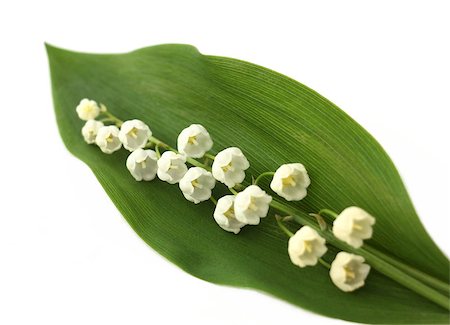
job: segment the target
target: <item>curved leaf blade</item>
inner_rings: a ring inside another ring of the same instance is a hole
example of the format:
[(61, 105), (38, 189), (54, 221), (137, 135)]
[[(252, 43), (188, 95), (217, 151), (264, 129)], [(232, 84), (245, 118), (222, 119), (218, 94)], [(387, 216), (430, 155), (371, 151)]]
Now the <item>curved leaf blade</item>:
[(165, 45), (152, 47), (121, 55), (97, 55), (76, 53), (48, 47), (56, 115), (61, 135), (68, 150), (89, 165), (110, 197), (132, 227), (150, 246), (189, 273), (211, 282), (258, 289), (313, 311), (332, 317), (367, 323), (448, 323), (448, 312), (374, 271), (363, 290), (350, 294), (342, 293), (331, 284), (325, 269), (319, 267), (300, 269), (291, 264), (286, 252), (286, 239), (276, 226), (274, 219), (269, 217), (258, 227), (247, 227), (237, 236), (222, 231), (212, 219), (213, 203), (194, 205), (184, 200), (178, 188), (159, 181), (144, 183), (135, 182), (124, 167), (126, 153), (122, 151), (111, 156), (104, 155), (97, 148), (85, 144), (80, 135), (81, 123), (73, 110), (81, 98), (90, 97), (106, 104), (113, 113), (123, 119), (138, 118), (148, 123), (157, 136), (174, 146), (179, 130), (194, 122), (204, 124), (215, 139), (214, 151), (233, 145), (240, 146), (251, 162), (250, 174), (256, 175), (267, 170), (274, 170), (283, 162), (300, 161), (305, 164), (313, 181), (307, 198), (297, 205), (311, 213), (325, 207), (339, 211), (349, 205), (361, 206), (377, 217), (377, 224), (371, 244), (434, 276), (448, 282), (448, 260), (428, 236), (416, 214), (398, 174), (389, 158), (377, 142), (360, 126), (333, 104), (308, 88), (282, 75), (252, 64), (233, 59), (201, 55), (194, 47), (182, 45)]

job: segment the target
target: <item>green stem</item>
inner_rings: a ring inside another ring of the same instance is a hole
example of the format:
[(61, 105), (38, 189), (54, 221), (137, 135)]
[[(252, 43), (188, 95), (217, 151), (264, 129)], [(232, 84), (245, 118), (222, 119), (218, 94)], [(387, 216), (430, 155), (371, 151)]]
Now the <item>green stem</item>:
[(192, 158), (188, 157), (186, 161), (190, 164), (194, 166), (203, 168), (208, 171), (211, 171), (211, 167), (201, 163), (196, 160)]
[(106, 118), (102, 118), (98, 121), (103, 122), (111, 122), (115, 123), (116, 121), (108, 117), (104, 117)]
[(338, 214), (335, 212), (329, 209), (321, 209), (318, 214), (321, 215), (325, 216), (329, 216), (335, 219), (336, 218), (338, 217)]
[[(153, 142), (154, 143), (160, 147), (165, 149), (168, 150), (172, 151), (176, 153), (179, 153), (176, 149), (163, 142), (157, 138), (152, 136), (151, 138), (150, 136), (149, 142)], [(211, 171), (211, 167), (196, 160), (190, 157), (187, 157), (186, 160), (188, 163), (194, 166), (203, 168), (209, 171)]]
[(256, 178), (255, 182), (254, 180), (254, 185), (258, 185), (258, 184), (262, 178), (269, 176), (272, 176), (276, 173), (272, 172), (265, 172), (261, 174)]
[(159, 145), (157, 143), (155, 146), (155, 151), (158, 158), (158, 159), (161, 158), (161, 154), (159, 149)]
[(104, 112), (103, 110), (101, 114), (105, 115), (107, 119), (114, 123), (120, 128), (123, 123), (123, 121), (118, 118), (106, 110)]
[(215, 156), (214, 155), (207, 153), (205, 153), (204, 156), (212, 160), (213, 162), (215, 158)]
[[(179, 153), (176, 149), (163, 142), (157, 138), (153, 136), (149, 138), (149, 143), (154, 143), (156, 147), (157, 146), (176, 153)], [(209, 171), (211, 171), (211, 167), (196, 160), (190, 157), (187, 157), (186, 160), (188, 163), (194, 166), (203, 168)]]
[(229, 188), (229, 191), (235, 195), (239, 194), (238, 193), (234, 188)]
[(322, 265), (328, 269), (332, 268), (331, 267), (331, 265), (321, 258), (318, 259), (318, 260)]
[(211, 194), (210, 200), (216, 205), (217, 205), (217, 201)]
[(248, 186), (246, 186), (242, 184), (236, 184), (233, 188), (237, 190), (243, 190)]
[(149, 144), (155, 144), (155, 146), (160, 146), (158, 147), (163, 148), (167, 150), (173, 151), (177, 153), (179, 152), (175, 149), (171, 147), (167, 144), (153, 136), (152, 135), (149, 139), (148, 145)]
[(294, 235), (294, 233), (293, 233), (284, 225), (282, 221), (282, 217), (278, 216), (276, 216), (276, 221), (281, 230), (289, 237), (295, 236)]
[(450, 286), (446, 283), (438, 279), (412, 267), (378, 250), (367, 245), (364, 245), (364, 249), (369, 252), (381, 258), (387, 262), (400, 269), (404, 272), (429, 285), (448, 294), (449, 294), (450, 290)]
[(338, 248), (364, 257), (368, 263), (370, 265), (379, 272), (383, 274), (402, 285), (442, 307), (450, 311), (449, 299), (441, 293), (430, 287), (379, 257), (372, 252), (368, 251), (364, 248), (356, 249), (335, 238), (331, 231), (321, 231), (317, 224), (307, 215), (304, 213), (300, 213), (295, 209), (284, 203), (272, 200), (271, 205), (273, 208), (288, 215), (292, 215), (295, 221), (303, 225), (307, 225), (320, 232), (327, 242)]

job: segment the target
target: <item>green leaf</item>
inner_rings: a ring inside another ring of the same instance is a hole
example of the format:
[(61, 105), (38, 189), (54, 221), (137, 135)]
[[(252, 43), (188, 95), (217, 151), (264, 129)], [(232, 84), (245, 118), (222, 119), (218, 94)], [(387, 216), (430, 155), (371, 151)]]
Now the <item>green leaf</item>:
[(350, 294), (341, 292), (331, 283), (326, 269), (319, 266), (301, 269), (291, 264), (287, 252), (287, 239), (278, 227), (272, 213), (258, 226), (246, 226), (238, 236), (219, 229), (212, 217), (214, 205), (210, 202), (195, 205), (185, 200), (177, 186), (156, 180), (148, 183), (134, 181), (125, 168), (127, 153), (123, 150), (112, 155), (104, 155), (97, 147), (85, 144), (79, 132), (83, 124), (76, 115), (75, 108), (80, 99), (87, 97), (106, 104), (111, 112), (122, 119), (138, 118), (148, 123), (157, 137), (174, 146), (179, 132), (191, 123), (202, 123), (214, 138), (214, 153), (230, 146), (240, 146), (252, 164), (247, 174), (248, 178), (266, 171), (273, 171), (283, 163), (300, 161), (307, 167), (312, 180), (306, 199), (293, 205), (309, 212), (316, 212), (323, 208), (339, 211), (350, 205), (361, 206), (377, 218), (374, 236), (368, 244), (447, 283), (449, 278), (449, 262), (425, 231), (416, 213), (394, 165), (378, 143), (359, 125), (333, 104), (306, 86), (268, 69), (234, 59), (202, 55), (194, 47), (183, 45), (160, 45), (120, 55), (100, 55), (76, 53), (47, 46), (50, 64), (56, 117), (61, 135), (68, 149), (91, 168), (109, 196), (131, 226), (151, 247), (190, 274), (210, 282), (257, 289), (317, 313), (346, 320), (369, 323), (447, 323), (450, 319), (447, 311), (379, 273), (372, 271), (364, 288)]

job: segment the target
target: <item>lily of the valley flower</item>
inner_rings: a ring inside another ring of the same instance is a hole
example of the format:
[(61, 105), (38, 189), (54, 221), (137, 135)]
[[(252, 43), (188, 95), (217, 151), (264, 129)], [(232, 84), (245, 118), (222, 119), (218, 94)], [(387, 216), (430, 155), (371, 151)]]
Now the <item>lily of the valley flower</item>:
[(126, 163), (127, 168), (130, 172), (133, 177), (138, 181), (150, 181), (154, 179), (156, 175), (157, 169), (157, 156), (155, 151), (151, 150), (144, 150), (140, 148), (132, 152), (128, 157)]
[(139, 148), (144, 148), (152, 134), (150, 128), (143, 122), (134, 118), (133, 120), (125, 121), (122, 125), (119, 134), (119, 139), (123, 144), (124, 148), (130, 151), (133, 151)]
[(167, 151), (163, 153), (158, 161), (158, 169), (157, 174), (160, 179), (169, 183), (174, 184), (180, 181), (180, 180), (186, 173), (188, 169), (185, 163), (186, 160), (184, 156), (171, 151)]
[(212, 165), (212, 173), (215, 179), (223, 183), (230, 188), (243, 181), (245, 177), (245, 170), (249, 168), (249, 163), (247, 159), (239, 148), (234, 147), (230, 147), (219, 152), (216, 156)]
[(191, 167), (179, 182), (179, 186), (184, 195), (186, 199), (196, 204), (203, 201), (208, 200), (211, 196), (211, 191), (215, 185), (215, 180), (210, 172), (200, 167)]
[(327, 250), (325, 243), (325, 239), (320, 236), (314, 229), (308, 226), (303, 226), (289, 239), (288, 248), (288, 252), (292, 263), (300, 267), (311, 266), (316, 265), (319, 258), (323, 256)]
[(198, 124), (193, 124), (181, 131), (178, 137), (177, 142), (178, 151), (183, 154), (189, 157), (197, 158), (201, 158), (208, 151), (212, 148), (213, 142), (208, 132), (202, 125)]
[(115, 126), (112, 125), (108, 126), (104, 126), (99, 129), (95, 141), (96, 143), (104, 153), (110, 154), (120, 149), (122, 144), (118, 137), (119, 129)]
[(97, 134), (99, 129), (105, 125), (102, 122), (94, 120), (88, 120), (82, 128), (81, 132), (83, 136), (85, 141), (89, 144), (91, 144), (95, 143), (96, 136)]
[(345, 252), (339, 252), (336, 256), (335, 260), (332, 262), (330, 270), (330, 276), (333, 283), (341, 290), (345, 292), (350, 292), (355, 290), (363, 286), (368, 275), (370, 270), (370, 266), (364, 263), (364, 259), (363, 257)]
[(251, 185), (236, 195), (234, 206), (236, 219), (239, 221), (247, 224), (256, 225), (260, 223), (260, 218), (266, 217), (269, 209), (269, 205), (273, 198), (265, 193), (259, 186), (255, 185)]
[(90, 120), (94, 119), (98, 116), (100, 112), (100, 108), (97, 103), (93, 100), (90, 100), (86, 98), (81, 100), (79, 104), (76, 108), (76, 111), (80, 119), (87, 121)]
[(241, 228), (246, 225), (246, 224), (237, 220), (235, 216), (234, 209), (234, 205), (235, 195), (227, 195), (220, 198), (217, 203), (214, 213), (214, 218), (218, 225), (223, 229), (229, 232), (232, 232), (236, 234), (240, 232)]
[(307, 188), (310, 184), (310, 179), (305, 168), (303, 164), (297, 163), (292, 163), (290, 164), (285, 164), (279, 167), (275, 173), (270, 186), (272, 190), (282, 197), (289, 201), (295, 201), (303, 199), (307, 193)]
[(348, 207), (342, 211), (334, 221), (333, 224), (333, 233), (335, 237), (356, 248), (362, 247), (363, 240), (371, 238), (372, 234), (372, 227), (375, 223), (375, 218), (359, 207)]

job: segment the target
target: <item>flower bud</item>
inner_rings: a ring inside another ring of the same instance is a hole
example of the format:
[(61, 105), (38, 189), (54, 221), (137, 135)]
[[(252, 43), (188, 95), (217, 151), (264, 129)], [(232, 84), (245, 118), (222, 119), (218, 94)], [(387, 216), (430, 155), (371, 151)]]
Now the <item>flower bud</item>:
[(95, 119), (100, 113), (100, 108), (97, 103), (93, 100), (90, 100), (85, 98), (81, 100), (79, 104), (76, 108), (76, 111), (80, 119), (84, 120), (86, 121)]

